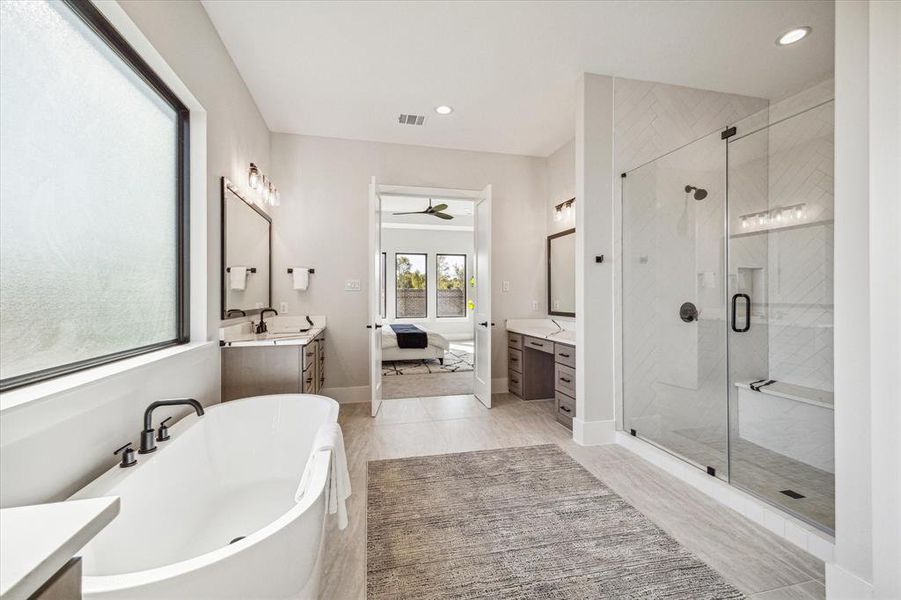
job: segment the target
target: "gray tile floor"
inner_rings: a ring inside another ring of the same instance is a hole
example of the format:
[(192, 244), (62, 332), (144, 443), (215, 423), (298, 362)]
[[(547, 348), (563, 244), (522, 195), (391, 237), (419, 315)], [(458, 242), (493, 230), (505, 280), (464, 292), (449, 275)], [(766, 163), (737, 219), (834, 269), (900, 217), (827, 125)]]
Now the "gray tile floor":
[(551, 402), (525, 402), (508, 394), (494, 395), (492, 409), (488, 410), (470, 395), (386, 400), (376, 418), (369, 417), (369, 404), (342, 405), (339, 420), (343, 428), (354, 492), (349, 501), (350, 524), (346, 530), (338, 532), (332, 519), (327, 534), (321, 598), (331, 600), (352, 600), (365, 598), (366, 498), (366, 464), (368, 460), (548, 443), (556, 443), (592, 473), (750, 597), (769, 600), (825, 598), (823, 563), (619, 446), (582, 447), (572, 442), (570, 432), (554, 421)]

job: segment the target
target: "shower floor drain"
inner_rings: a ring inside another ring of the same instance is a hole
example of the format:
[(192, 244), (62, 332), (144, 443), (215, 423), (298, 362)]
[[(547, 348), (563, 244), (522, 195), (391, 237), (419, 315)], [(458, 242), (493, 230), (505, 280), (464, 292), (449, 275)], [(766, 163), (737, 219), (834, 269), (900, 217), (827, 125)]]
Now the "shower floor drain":
[(233, 539), (229, 542), (229, 546), (231, 544), (233, 544), (243, 539), (245, 539), (246, 536), (240, 536)]
[(791, 489), (783, 490), (779, 492), (793, 499), (800, 499), (805, 498), (805, 496)]

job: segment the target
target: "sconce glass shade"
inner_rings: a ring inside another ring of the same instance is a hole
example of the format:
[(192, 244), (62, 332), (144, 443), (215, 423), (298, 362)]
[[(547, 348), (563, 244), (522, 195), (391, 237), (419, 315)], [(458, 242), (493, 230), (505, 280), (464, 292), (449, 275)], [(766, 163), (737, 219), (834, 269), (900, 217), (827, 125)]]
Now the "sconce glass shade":
[(559, 222), (562, 218), (562, 211), (560, 207), (559, 206), (555, 208), (554, 219), (555, 222)]
[(250, 167), (249, 171), (248, 180), (249, 187), (254, 190), (258, 188), (260, 181), (260, 173), (258, 169), (254, 163), (250, 163)]
[(280, 193), (278, 189), (277, 188), (273, 188), (274, 190), (271, 197), (272, 202), (273, 206), (280, 206)]

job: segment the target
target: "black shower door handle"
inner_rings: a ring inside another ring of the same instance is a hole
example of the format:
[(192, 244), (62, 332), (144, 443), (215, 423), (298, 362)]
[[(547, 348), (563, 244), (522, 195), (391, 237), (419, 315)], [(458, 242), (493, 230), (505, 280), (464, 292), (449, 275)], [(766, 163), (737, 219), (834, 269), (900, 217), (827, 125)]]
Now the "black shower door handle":
[[(749, 295), (742, 293), (738, 293), (732, 296), (732, 304), (731, 327), (734, 332), (743, 333), (749, 331), (751, 322), (750, 307), (751, 304)], [(742, 328), (737, 328), (737, 303), (739, 299), (745, 299), (745, 322)]]

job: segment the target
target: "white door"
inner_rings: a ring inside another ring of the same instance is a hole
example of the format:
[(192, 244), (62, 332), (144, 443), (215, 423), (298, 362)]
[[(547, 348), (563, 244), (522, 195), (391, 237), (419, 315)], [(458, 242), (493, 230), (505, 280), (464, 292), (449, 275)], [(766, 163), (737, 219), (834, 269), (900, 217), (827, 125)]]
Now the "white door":
[(475, 217), (475, 248), (474, 275), (475, 279), (474, 302), (474, 352), (475, 356), (474, 375), (474, 394), (486, 407), (491, 408), (491, 330), (493, 326), (491, 312), (491, 279), (490, 272), (491, 250), (491, 185), (487, 185), (476, 204)]
[(382, 390), (381, 361), (382, 354), (381, 337), (382, 320), (381, 311), (381, 279), (380, 275), (381, 263), (381, 215), (380, 198), (375, 177), (371, 178), (369, 192), (369, 321), (367, 325), (369, 336), (370, 379), (371, 399), (371, 415), (375, 417), (382, 403)]

